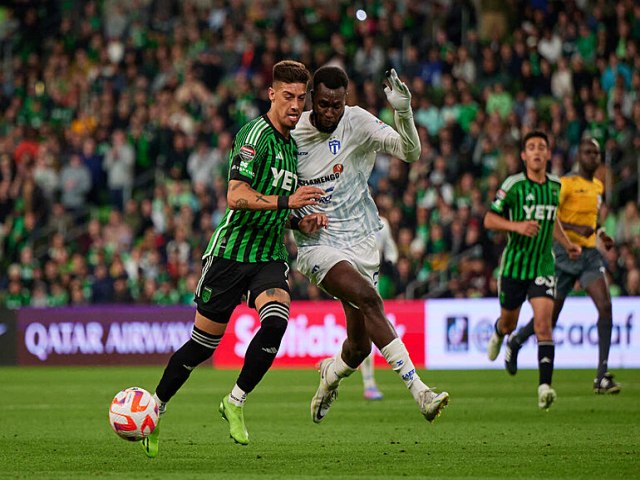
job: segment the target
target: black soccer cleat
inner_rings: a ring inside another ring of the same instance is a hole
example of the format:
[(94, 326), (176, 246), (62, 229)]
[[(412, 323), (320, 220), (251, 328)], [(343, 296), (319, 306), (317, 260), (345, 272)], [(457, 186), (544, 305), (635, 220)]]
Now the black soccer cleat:
[(508, 339), (507, 344), (505, 351), (505, 368), (510, 375), (516, 375), (518, 368), (517, 364), (518, 354), (521, 347), (515, 340), (515, 335), (512, 334)]
[(613, 375), (607, 371), (601, 378), (594, 379), (594, 383), (593, 387), (594, 393), (599, 394), (618, 394), (621, 390), (621, 386), (613, 380)]

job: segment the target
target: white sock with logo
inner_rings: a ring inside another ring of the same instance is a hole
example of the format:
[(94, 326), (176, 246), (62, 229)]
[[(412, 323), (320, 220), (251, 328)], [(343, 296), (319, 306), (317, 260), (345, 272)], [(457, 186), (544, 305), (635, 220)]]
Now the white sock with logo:
[(243, 407), (245, 403), (247, 395), (236, 383), (228, 397), (230, 403), (239, 407)]
[(428, 388), (421, 380), (418, 374), (406, 348), (402, 341), (398, 337), (380, 350), (383, 356), (391, 367), (402, 379), (416, 401), (419, 401), (419, 393)]
[(372, 388), (376, 387), (376, 383), (374, 377), (373, 354), (371, 354), (361, 363), (360, 368), (363, 380), (364, 387), (365, 389)]
[(337, 388), (342, 378), (345, 378), (351, 375), (356, 370), (348, 366), (344, 361), (341, 356), (342, 351), (340, 350), (335, 354), (333, 364), (328, 367), (325, 378), (327, 383), (330, 388)]

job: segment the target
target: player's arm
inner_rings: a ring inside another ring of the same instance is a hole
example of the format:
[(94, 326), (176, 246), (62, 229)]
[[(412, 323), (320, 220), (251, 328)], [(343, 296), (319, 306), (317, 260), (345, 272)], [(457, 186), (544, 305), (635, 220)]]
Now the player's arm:
[(322, 228), (326, 228), (328, 224), (328, 217), (323, 213), (312, 213), (300, 218), (291, 215), (285, 224), (285, 228), (299, 231), (306, 235), (313, 233)]
[(516, 233), (529, 237), (533, 237), (537, 235), (540, 229), (540, 226), (537, 221), (533, 220), (525, 221), (512, 221), (492, 211), (488, 211), (485, 215), (483, 223), (484, 227), (489, 230), (498, 230)]
[(580, 256), (581, 252), (581, 247), (571, 242), (567, 236), (560, 221), (556, 218), (554, 225), (553, 236), (554, 240), (561, 244), (565, 249), (569, 255), (570, 259), (575, 260)]
[(266, 195), (262, 194), (254, 189), (245, 180), (230, 179), (227, 193), (227, 201), (229, 208), (236, 210), (270, 210), (297, 209), (309, 205), (314, 205), (325, 194), (323, 190), (316, 187), (308, 186), (301, 187), (290, 196)]
[(409, 89), (406, 84), (399, 79), (395, 69), (386, 72), (387, 80), (384, 89), (387, 98), (394, 110), (394, 117), (397, 136), (392, 135), (386, 138), (382, 149), (386, 152), (391, 154), (409, 163), (415, 162), (419, 159), (421, 152), (421, 145), (419, 136), (414, 122), (411, 104), (411, 94)]

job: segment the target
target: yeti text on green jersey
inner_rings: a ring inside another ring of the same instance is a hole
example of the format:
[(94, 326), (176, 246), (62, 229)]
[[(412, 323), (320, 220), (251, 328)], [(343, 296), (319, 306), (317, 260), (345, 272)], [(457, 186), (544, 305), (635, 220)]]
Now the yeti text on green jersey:
[[(245, 125), (236, 135), (229, 159), (230, 165), (229, 180), (238, 180), (247, 182), (254, 190), (265, 195), (282, 195), (289, 196), (294, 193), (297, 187), (297, 150), (295, 142), (291, 137), (287, 139), (274, 128), (267, 116), (263, 115)], [(283, 242), (284, 226), (290, 210), (268, 210), (256, 211), (231, 209), (227, 207), (224, 215), (213, 234), (202, 257), (214, 256), (242, 262), (253, 263), (288, 259), (287, 253)]]
[(490, 210), (515, 222), (534, 220), (540, 224), (540, 229), (537, 235), (533, 237), (524, 236), (514, 232), (509, 232), (507, 245), (503, 253), (500, 268), (500, 275), (511, 278), (524, 280), (533, 279), (540, 276), (553, 276), (555, 272), (555, 262), (552, 250), (554, 227), (560, 195), (560, 179), (554, 175), (546, 174), (546, 181), (542, 184), (530, 180), (523, 172), (506, 178), (498, 192)]

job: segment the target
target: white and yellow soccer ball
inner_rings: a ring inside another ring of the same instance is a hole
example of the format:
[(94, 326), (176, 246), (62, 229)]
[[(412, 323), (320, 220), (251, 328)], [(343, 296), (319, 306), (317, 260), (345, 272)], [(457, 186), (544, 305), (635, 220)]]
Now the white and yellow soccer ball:
[(129, 387), (117, 393), (111, 403), (109, 410), (109, 421), (112, 428), (117, 435), (125, 440), (136, 441), (143, 439), (152, 433), (158, 424), (159, 412), (157, 403), (152, 395), (144, 389), (137, 387)]

